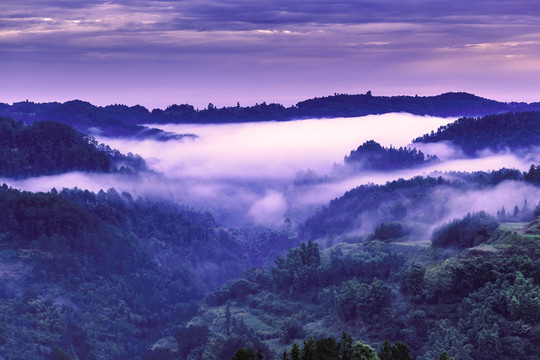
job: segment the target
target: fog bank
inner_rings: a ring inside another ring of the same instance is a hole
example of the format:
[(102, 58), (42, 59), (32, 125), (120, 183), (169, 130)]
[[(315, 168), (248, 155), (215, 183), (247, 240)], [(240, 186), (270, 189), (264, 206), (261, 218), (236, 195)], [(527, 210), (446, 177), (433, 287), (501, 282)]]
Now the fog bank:
[(264, 122), (241, 124), (203, 125), (161, 125), (161, 129), (179, 134), (188, 133), (197, 134), (198, 138), (189, 137), (165, 142), (131, 139), (98, 137), (98, 141), (105, 143), (125, 153), (129, 152), (143, 156), (149, 168), (157, 173), (142, 173), (138, 175), (72, 173), (18, 180), (0, 179), (13, 187), (34, 191), (48, 191), (53, 187), (57, 189), (78, 187), (96, 192), (113, 188), (139, 196), (156, 197), (176, 201), (213, 214), (224, 224), (237, 226), (247, 222), (278, 227), (287, 216), (298, 223), (318, 207), (359, 185), (370, 183), (381, 184), (400, 178), (408, 179), (417, 175), (427, 176), (435, 171), (484, 171), (497, 170), (503, 167), (525, 170), (539, 157), (523, 159), (511, 153), (484, 153), (480, 159), (461, 159), (460, 151), (449, 144), (419, 144), (424, 152), (434, 154), (445, 161), (421, 168), (396, 171), (364, 172), (326, 182), (298, 186), (292, 184), (297, 172), (310, 169), (322, 176), (331, 174), (334, 163), (342, 163), (345, 155), (366, 141), (372, 139), (384, 146), (408, 146), (410, 140), (455, 120), (398, 113), (352, 118), (317, 119), (282, 122)]

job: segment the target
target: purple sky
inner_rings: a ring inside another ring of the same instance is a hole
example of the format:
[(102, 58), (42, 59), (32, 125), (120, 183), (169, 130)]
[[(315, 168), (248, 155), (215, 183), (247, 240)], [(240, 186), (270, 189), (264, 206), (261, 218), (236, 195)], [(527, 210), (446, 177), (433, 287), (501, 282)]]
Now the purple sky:
[(125, 0), (107, 2), (98, 0), (1, 0), (0, 5), (0, 101), (9, 103), (26, 99), (34, 101), (63, 101), (78, 98), (100, 105), (119, 103), (161, 108), (174, 103), (189, 103), (201, 108), (212, 102), (215, 106), (251, 105), (257, 102), (278, 102), (288, 105), (307, 98), (337, 93), (364, 93), (370, 89), (374, 95), (434, 95), (448, 91), (465, 91), (502, 101), (540, 101), (540, 7), (535, 0), (501, 1), (465, 0), (443, 1), (403, 0), (389, 1), (291, 0), (213, 0), (155, 1)]

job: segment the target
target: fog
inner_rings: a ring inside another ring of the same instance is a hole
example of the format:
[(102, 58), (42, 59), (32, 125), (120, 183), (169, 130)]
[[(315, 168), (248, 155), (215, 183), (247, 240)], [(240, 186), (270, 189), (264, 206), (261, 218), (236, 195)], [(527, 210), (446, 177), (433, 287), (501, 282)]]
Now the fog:
[(197, 134), (199, 138), (165, 142), (145, 141), (127, 141), (123, 139), (99, 138), (98, 140), (122, 151), (136, 153), (144, 157), (154, 169), (165, 173), (170, 177), (195, 177), (210, 178), (223, 177), (235, 179), (242, 178), (256, 178), (291, 179), (298, 170), (310, 168), (322, 173), (330, 172), (333, 163), (342, 161), (344, 156), (367, 140), (374, 139), (384, 146), (405, 146), (414, 138), (455, 120), (432, 117), (423, 117), (400, 113), (350, 118), (316, 119), (281, 122), (264, 122), (241, 124), (207, 125), (151, 125), (166, 131), (181, 134)]
[[(381, 184), (400, 178), (408, 179), (417, 175), (428, 175), (435, 171), (484, 171), (497, 170), (503, 167), (527, 170), (532, 163), (540, 159), (522, 158), (508, 152), (495, 154), (486, 152), (478, 159), (463, 159), (460, 151), (449, 144), (413, 144), (426, 153), (435, 154), (444, 161), (423, 168), (385, 172), (365, 172), (343, 177), (333, 176), (334, 164), (343, 164), (343, 158), (364, 142), (372, 139), (387, 147), (391, 145), (397, 147), (410, 145), (411, 140), (455, 120), (398, 113), (352, 118), (316, 119), (281, 122), (265, 122), (241, 124), (207, 125), (160, 125), (160, 129), (180, 134), (191, 133), (199, 136), (164, 142), (149, 140), (98, 137), (97, 140), (123, 152), (142, 155), (153, 172), (134, 175), (72, 173), (19, 180), (1, 179), (13, 187), (33, 191), (48, 191), (53, 187), (57, 189), (76, 187), (93, 191), (115, 188), (120, 192), (130, 192), (133, 196), (156, 197), (182, 203), (203, 211), (210, 211), (219, 221), (231, 226), (253, 223), (278, 228), (288, 216), (297, 225), (319, 207), (357, 186), (368, 183)], [(331, 181), (302, 185), (293, 185), (297, 172), (312, 169), (320, 176), (329, 175)]]

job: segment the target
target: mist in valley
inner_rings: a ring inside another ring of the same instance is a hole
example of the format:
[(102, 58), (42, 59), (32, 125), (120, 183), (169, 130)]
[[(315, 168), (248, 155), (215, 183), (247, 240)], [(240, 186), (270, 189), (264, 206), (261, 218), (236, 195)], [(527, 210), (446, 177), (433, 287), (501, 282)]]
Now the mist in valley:
[[(218, 221), (228, 226), (240, 226), (249, 223), (276, 229), (282, 227), (285, 219), (290, 218), (294, 224), (299, 224), (320, 207), (349, 190), (364, 184), (381, 184), (401, 178), (409, 179), (415, 176), (438, 176), (450, 172), (492, 171), (505, 167), (524, 171), (540, 159), (532, 152), (526, 157), (516, 155), (508, 151), (500, 153), (484, 152), (476, 158), (466, 158), (459, 149), (448, 143), (423, 144), (417, 143), (411, 144), (411, 139), (455, 120), (451, 118), (440, 118), (399, 113), (352, 118), (314, 119), (285, 122), (269, 122), (213, 125), (173, 124), (159, 126), (164, 130), (180, 134), (192, 133), (198, 136), (166, 141), (97, 137), (98, 141), (122, 152), (142, 155), (150, 171), (133, 174), (106, 174), (75, 172), (51, 176), (43, 176), (17, 180), (3, 179), (9, 185), (23, 190), (48, 192), (53, 188), (80, 188), (96, 192), (113, 188), (120, 192), (126, 192), (134, 196), (169, 200), (212, 213)], [(345, 156), (364, 142), (372, 139), (386, 147), (415, 147), (427, 154), (436, 155), (441, 161), (410, 169), (381, 171), (350, 169), (343, 161)], [(491, 210), (513, 205), (500, 196), (493, 194), (482, 201), (473, 209)], [(469, 202), (456, 202), (456, 211), (448, 211), (455, 217), (471, 208)], [(529, 201), (538, 202), (538, 195), (531, 192)], [(463, 200), (476, 199), (472, 194)], [(372, 231), (370, 224), (364, 231)]]

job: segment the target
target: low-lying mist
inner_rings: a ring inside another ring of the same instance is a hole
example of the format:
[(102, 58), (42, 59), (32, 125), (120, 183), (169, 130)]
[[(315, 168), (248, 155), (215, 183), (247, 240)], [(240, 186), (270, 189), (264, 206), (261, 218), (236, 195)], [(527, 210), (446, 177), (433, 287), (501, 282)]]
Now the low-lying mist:
[(54, 187), (58, 189), (76, 187), (93, 191), (115, 187), (120, 192), (128, 192), (135, 196), (158, 197), (186, 204), (203, 211), (210, 211), (219, 221), (231, 226), (253, 223), (278, 228), (287, 216), (298, 224), (318, 207), (354, 187), (368, 183), (381, 184), (399, 178), (410, 178), (416, 175), (427, 175), (434, 171), (488, 171), (504, 167), (528, 170), (532, 159), (522, 159), (510, 153), (489, 154), (477, 159), (461, 159), (459, 150), (448, 144), (421, 149), (426, 153), (433, 154), (445, 161), (422, 168), (387, 172), (366, 172), (321, 183), (294, 185), (294, 179), (299, 171), (311, 169), (321, 176), (332, 173), (334, 163), (342, 163), (344, 156), (364, 142), (372, 139), (384, 146), (407, 146), (412, 139), (455, 120), (442, 118), (417, 116), (399, 113), (352, 118), (345, 118), (214, 125), (160, 125), (161, 129), (179, 134), (192, 133), (198, 136), (163, 142), (151, 140), (122, 139), (98, 137), (97, 140), (125, 153), (131, 152), (142, 156), (153, 173), (140, 173), (136, 175), (72, 173), (20, 180), (2, 179), (11, 186), (32, 191), (48, 191)]

